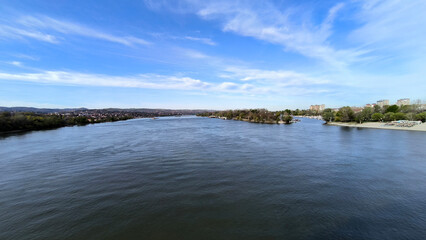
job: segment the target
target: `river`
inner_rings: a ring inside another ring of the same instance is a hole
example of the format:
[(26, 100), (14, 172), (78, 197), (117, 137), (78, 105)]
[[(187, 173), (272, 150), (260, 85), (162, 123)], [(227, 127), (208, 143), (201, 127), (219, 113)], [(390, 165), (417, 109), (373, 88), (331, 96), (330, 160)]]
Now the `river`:
[(321, 121), (309, 119), (290, 125), (257, 124), (237, 121), (191, 117), (167, 117), (156, 119), (140, 119), (18, 134), (0, 137), (0, 239), (231, 239), (423, 239), (426, 235), (426, 133), (420, 132), (349, 128), (323, 125)]

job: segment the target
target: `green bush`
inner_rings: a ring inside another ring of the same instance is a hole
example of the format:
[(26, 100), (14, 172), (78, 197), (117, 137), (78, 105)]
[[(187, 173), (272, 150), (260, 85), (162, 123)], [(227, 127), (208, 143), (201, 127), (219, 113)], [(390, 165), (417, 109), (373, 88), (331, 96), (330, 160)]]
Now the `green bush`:
[(328, 108), (324, 110), (322, 114), (322, 117), (324, 121), (329, 122), (333, 121), (335, 117), (334, 118), (334, 113), (332, 109)]
[(378, 113), (371, 114), (373, 115), (371, 117), (373, 121), (382, 121), (384, 117), (384, 115), (380, 113), (376, 112)]
[(425, 122), (426, 120), (426, 112), (424, 112), (422, 113), (416, 114), (415, 119), (419, 121)]
[(387, 112), (384, 116), (384, 120), (387, 121), (394, 121), (395, 119), (395, 113), (391, 112)]
[(388, 106), (386, 109), (386, 113), (391, 112), (395, 113), (399, 111), (399, 107), (396, 105), (390, 105), (392, 106)]
[(406, 120), (407, 119), (405, 114), (400, 112), (396, 113), (394, 115), (395, 120)]
[(355, 120), (355, 115), (353, 110), (348, 106), (340, 108), (336, 115), (336, 116), (340, 118), (342, 122), (350, 122), (354, 120)]

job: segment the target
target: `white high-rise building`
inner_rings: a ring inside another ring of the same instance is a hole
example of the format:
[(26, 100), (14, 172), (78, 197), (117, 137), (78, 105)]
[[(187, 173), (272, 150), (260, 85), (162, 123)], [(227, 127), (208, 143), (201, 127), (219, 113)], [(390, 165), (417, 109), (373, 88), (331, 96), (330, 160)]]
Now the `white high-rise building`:
[(324, 110), (325, 108), (325, 104), (320, 104), (322, 105), (311, 105), (310, 108), (311, 111), (315, 111), (320, 112)]
[(408, 98), (403, 98), (405, 99), (401, 99), (397, 100), (396, 105), (400, 106), (405, 105), (410, 105), (410, 99)]
[(381, 107), (388, 105), (389, 105), (389, 100), (385, 99), (377, 101), (377, 105)]

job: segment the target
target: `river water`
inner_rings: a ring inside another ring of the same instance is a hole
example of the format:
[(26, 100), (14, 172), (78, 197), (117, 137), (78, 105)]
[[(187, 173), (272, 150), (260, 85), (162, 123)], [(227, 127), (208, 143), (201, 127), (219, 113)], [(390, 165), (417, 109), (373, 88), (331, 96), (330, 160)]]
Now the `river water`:
[(54, 130), (30, 132), (25, 134), (0, 137), (0, 239), (240, 239), (424, 239), (426, 235), (426, 134), (422, 132), (348, 128), (322, 125), (322, 121), (307, 119), (293, 125), (272, 125), (194, 117), (166, 117), (158, 119), (141, 119), (76, 127), (67, 127)]

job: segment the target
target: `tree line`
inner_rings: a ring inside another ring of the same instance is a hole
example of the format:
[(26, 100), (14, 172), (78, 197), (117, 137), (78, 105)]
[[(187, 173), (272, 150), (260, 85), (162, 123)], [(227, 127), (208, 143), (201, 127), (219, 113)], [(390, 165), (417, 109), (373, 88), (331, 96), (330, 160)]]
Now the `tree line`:
[(291, 115), (292, 111), (288, 109), (281, 111), (269, 111), (265, 109), (249, 109), (245, 110), (231, 110), (212, 112), (208, 112), (197, 114), (197, 116), (210, 117), (222, 118), (230, 120), (236, 120), (252, 122), (257, 123), (278, 123), (283, 122), (289, 124), (293, 119)]
[(414, 120), (425, 122), (426, 118), (426, 113), (417, 103), (412, 105), (404, 105), (400, 106), (394, 105), (379, 107), (381, 106), (376, 105), (373, 107), (366, 107), (361, 111), (355, 113), (351, 107), (347, 106), (340, 108), (337, 112), (329, 108), (325, 109), (322, 113), (322, 117), (324, 121), (329, 122), (335, 121), (338, 122), (360, 122), (358, 123), (367, 122), (384, 122), (400, 120), (407, 120), (416, 121)]
[(0, 112), (0, 132), (17, 131), (38, 130), (59, 128), (60, 127), (78, 125), (85, 125), (91, 123), (110, 122), (114, 121), (127, 120), (133, 117), (127, 116), (108, 116), (104, 118), (100, 119), (95, 119), (84, 116), (74, 116), (56, 115), (40, 114), (29, 112)]

